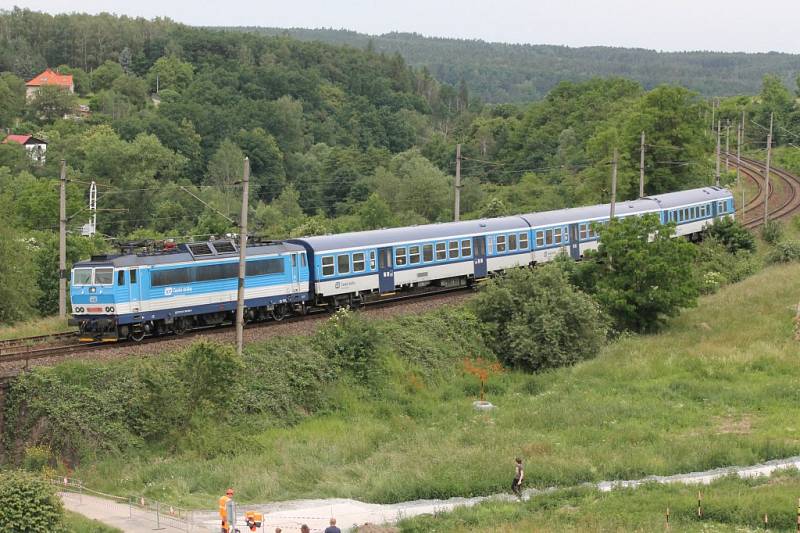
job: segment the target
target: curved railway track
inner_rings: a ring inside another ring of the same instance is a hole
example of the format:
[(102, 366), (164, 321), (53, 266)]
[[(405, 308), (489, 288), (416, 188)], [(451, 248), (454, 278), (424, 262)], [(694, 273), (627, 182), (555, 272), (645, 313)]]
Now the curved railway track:
[[(800, 212), (800, 178), (780, 168), (771, 166), (768, 197), (769, 207), (769, 219), (778, 220), (786, 218)], [(744, 226), (751, 230), (763, 225), (763, 188), (765, 164), (752, 158), (742, 157), (740, 168), (741, 173), (757, 185), (757, 193), (746, 202), (742, 208), (739, 215)], [(774, 184), (776, 177), (781, 185), (781, 192), (777, 191)], [(736, 168), (735, 156), (731, 166)]]
[[(28, 344), (38, 337), (33, 337), (4, 341), (8, 346), (0, 344), (0, 366), (10, 363), (22, 363), (21, 367), (11, 372), (0, 372), (0, 378), (7, 378), (28, 367), (31, 361), (47, 358), (60, 358), (76, 354), (95, 354), (103, 351), (127, 346), (131, 348), (159, 342), (170, 339), (189, 339), (212, 331), (233, 330), (233, 324), (226, 324), (219, 326), (213, 326), (191, 330), (180, 336), (174, 334), (146, 337), (140, 342), (131, 341), (79, 343), (76, 333), (59, 334), (59, 338), (65, 339), (69, 337), (75, 340), (68, 344), (39, 346)], [(426, 291), (407, 295), (393, 296), (365, 303), (363, 307), (369, 309), (403, 305), (417, 299), (460, 293), (474, 288), (469, 286)], [(321, 309), (306, 314), (288, 317), (278, 322), (287, 323), (319, 320), (331, 314), (327, 310)], [(273, 326), (277, 321), (269, 321), (250, 323), (244, 327), (249, 330)]]

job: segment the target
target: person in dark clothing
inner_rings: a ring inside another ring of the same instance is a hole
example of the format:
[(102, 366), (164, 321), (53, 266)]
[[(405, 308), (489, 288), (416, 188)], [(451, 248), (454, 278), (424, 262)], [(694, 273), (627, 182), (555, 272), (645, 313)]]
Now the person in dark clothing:
[(512, 483), (512, 491), (518, 498), (522, 499), (522, 494), (521, 490), (522, 484), (524, 477), (524, 471), (522, 462), (521, 458), (515, 458), (515, 474), (514, 479)]
[(341, 529), (336, 526), (336, 519), (331, 517), (330, 521), (330, 525), (329, 527), (325, 529), (324, 533), (341, 533)]

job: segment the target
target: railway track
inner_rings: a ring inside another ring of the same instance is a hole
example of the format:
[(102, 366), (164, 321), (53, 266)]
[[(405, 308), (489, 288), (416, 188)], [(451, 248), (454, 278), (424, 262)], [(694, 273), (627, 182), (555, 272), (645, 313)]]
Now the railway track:
[[(72, 343), (53, 346), (24, 345), (24, 341), (36, 338), (15, 339), (7, 341), (8, 347), (0, 346), (4, 351), (0, 352), (0, 366), (10, 363), (24, 363), (12, 372), (0, 372), (0, 378), (8, 378), (29, 367), (31, 361), (47, 358), (58, 359), (77, 354), (86, 355), (100, 353), (105, 350), (128, 346), (132, 348), (166, 340), (185, 339), (199, 336), (212, 331), (233, 330), (233, 324), (193, 329), (180, 336), (172, 334), (148, 337), (139, 342), (130, 341), (79, 343), (76, 333), (68, 334), (74, 339)], [(472, 290), (470, 286), (426, 291), (412, 294), (391, 296), (363, 304), (363, 308), (367, 309), (397, 306), (422, 298), (441, 296)], [(313, 311), (307, 314), (288, 317), (278, 322), (288, 323), (320, 320), (330, 315), (327, 309)], [(248, 330), (266, 328), (274, 325), (277, 321), (270, 321), (250, 323), (244, 327)], [(67, 338), (67, 333), (61, 337)], [(17, 341), (16, 345), (11, 341)]]
[(27, 337), (0, 340), (0, 357), (9, 354), (36, 350), (38, 346), (64, 342), (68, 343), (77, 339), (77, 331), (67, 332)]
[[(771, 167), (768, 197), (769, 208), (768, 217), (773, 220), (781, 220), (800, 213), (800, 178), (780, 168)], [(765, 164), (752, 158), (742, 157), (740, 168), (741, 173), (757, 185), (757, 193), (742, 206), (740, 217), (744, 226), (749, 229), (755, 229), (763, 224), (763, 188)], [(776, 177), (781, 185), (781, 192), (776, 191), (774, 183)], [(731, 166), (736, 168), (735, 157)]]

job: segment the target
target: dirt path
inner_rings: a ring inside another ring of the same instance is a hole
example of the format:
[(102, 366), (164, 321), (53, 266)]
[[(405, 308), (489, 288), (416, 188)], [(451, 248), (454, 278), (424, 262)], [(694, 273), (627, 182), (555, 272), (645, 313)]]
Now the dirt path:
[[(251, 510), (264, 513), (265, 519), (262, 532), (272, 532), (278, 526), (288, 533), (298, 531), (302, 524), (307, 524), (313, 533), (323, 531), (332, 516), (337, 518), (338, 524), (345, 532), (352, 527), (365, 524), (392, 524), (403, 518), (452, 510), (459, 506), (471, 506), (488, 500), (503, 501), (514, 500), (508, 493), (488, 496), (468, 498), (453, 498), (446, 500), (421, 500), (391, 504), (373, 504), (347, 499), (332, 499), (298, 500), (264, 504), (240, 505), (239, 514), (243, 515), (244, 511)], [(648, 482), (667, 483), (708, 484), (717, 479), (732, 474), (745, 478), (770, 475), (777, 470), (800, 467), (800, 456), (743, 467), (732, 467), (668, 476), (652, 476), (638, 480), (606, 481), (587, 485), (596, 487), (602, 491), (609, 491), (615, 488), (634, 488)], [(77, 496), (69, 494), (69, 499), (75, 503), (64, 502), (67, 508), (131, 532), (152, 531), (155, 525), (152, 518), (124, 523), (128, 518), (128, 506), (112, 515), (112, 501), (93, 498), (87, 507), (85, 495), (83, 505), (77, 504)], [(218, 527), (218, 518), (215, 511), (197, 511), (193, 513), (191, 531), (216, 531)], [(559, 489), (554, 487), (546, 489), (528, 489), (524, 491), (524, 499)], [(248, 531), (240, 517), (237, 526), (243, 532)], [(176, 531), (172, 528), (167, 524), (167, 531)], [(103, 512), (109, 513), (106, 519), (102, 516)], [(185, 532), (187, 528), (185, 523), (181, 526)], [(118, 515), (124, 511), (124, 518)], [(148, 529), (139, 528), (147, 525)]]

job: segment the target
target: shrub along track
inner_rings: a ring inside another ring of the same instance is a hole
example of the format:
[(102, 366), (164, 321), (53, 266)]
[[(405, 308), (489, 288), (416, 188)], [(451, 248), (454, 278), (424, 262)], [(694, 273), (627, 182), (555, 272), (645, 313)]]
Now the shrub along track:
[[(768, 198), (769, 208), (769, 220), (780, 220), (788, 218), (800, 212), (800, 178), (782, 169), (771, 166)], [(763, 187), (765, 164), (752, 158), (742, 157), (740, 168), (741, 173), (756, 184), (758, 192), (742, 207), (739, 217), (745, 227), (752, 230), (762, 225), (764, 210)], [(774, 185), (775, 176), (779, 179), (780, 187)], [(731, 161), (731, 167), (736, 168), (735, 157)]]
[[(31, 346), (23, 344), (24, 339), (15, 339), (17, 345), (7, 340), (9, 348), (0, 355), (0, 381), (11, 378), (32, 366), (53, 365), (65, 360), (85, 358), (98, 359), (110, 359), (135, 355), (152, 355), (168, 350), (177, 350), (196, 340), (212, 340), (220, 342), (231, 342), (235, 329), (230, 325), (193, 330), (181, 336), (167, 335), (146, 338), (140, 342), (125, 341), (113, 342), (78, 343), (76, 333), (63, 334), (61, 340), (69, 344)], [(370, 302), (364, 306), (369, 311), (368, 316), (374, 318), (387, 318), (394, 316), (422, 313), (444, 305), (463, 301), (473, 293), (472, 288), (456, 288), (392, 297)], [(304, 316), (292, 316), (278, 322), (271, 321), (247, 324), (244, 331), (245, 343), (257, 341), (278, 335), (299, 335), (312, 333), (331, 315), (325, 310), (310, 313)]]

